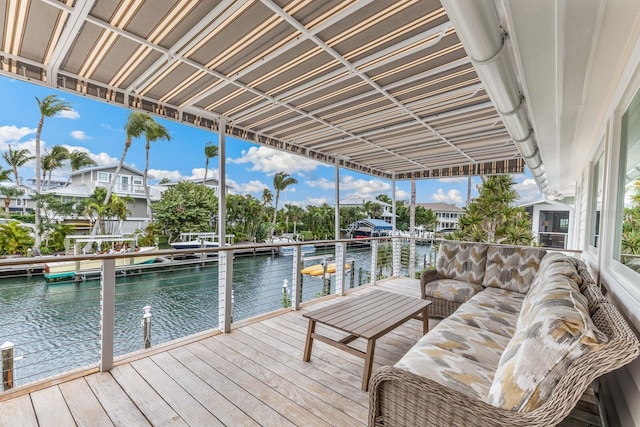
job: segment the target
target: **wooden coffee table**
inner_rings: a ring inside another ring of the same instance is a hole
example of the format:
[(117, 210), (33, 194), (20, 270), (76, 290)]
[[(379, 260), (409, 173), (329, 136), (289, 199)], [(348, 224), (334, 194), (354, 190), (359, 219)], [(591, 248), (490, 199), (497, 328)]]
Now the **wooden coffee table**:
[[(353, 296), (347, 300), (332, 305), (328, 307), (302, 314), (309, 319), (308, 329), (303, 359), (307, 363), (310, 359), (314, 338), (364, 359), (364, 367), (362, 385), (362, 390), (368, 390), (368, 384), (372, 369), (376, 340), (417, 315), (422, 314), (423, 328), (424, 335), (428, 332), (428, 307), (432, 302), (389, 292), (378, 290), (374, 290), (363, 296)], [(316, 322), (347, 332), (347, 336), (337, 341), (328, 337), (315, 332)], [(367, 350), (364, 352), (347, 345), (358, 338), (367, 339)]]

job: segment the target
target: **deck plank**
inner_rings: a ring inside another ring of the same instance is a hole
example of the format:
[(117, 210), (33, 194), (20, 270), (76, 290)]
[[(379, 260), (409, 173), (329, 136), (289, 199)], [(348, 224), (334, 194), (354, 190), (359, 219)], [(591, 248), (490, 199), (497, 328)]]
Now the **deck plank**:
[(25, 427), (31, 427), (38, 426), (38, 423), (30, 397), (27, 394), (13, 399), (12, 399), (2, 404), (0, 411), (0, 427), (11, 427), (19, 425)]
[(125, 391), (137, 408), (142, 412), (152, 425), (159, 426), (187, 426), (187, 424), (168, 403), (163, 400), (160, 396), (136, 371), (130, 364), (114, 367), (111, 372), (114, 378)]
[(34, 410), (40, 426), (45, 427), (49, 426), (53, 427), (76, 426), (74, 419), (58, 386), (51, 387), (36, 391), (31, 394)]
[(87, 383), (105, 410), (107, 414), (116, 426), (148, 426), (150, 424), (146, 418), (129, 398), (125, 392), (115, 380), (110, 373), (98, 373), (85, 377)]
[(176, 349), (171, 350), (170, 354), (179, 360), (195, 374), (201, 378), (214, 388), (227, 399), (243, 411), (253, 419), (258, 421), (266, 425), (274, 425), (286, 427), (295, 425), (282, 415), (240, 386), (228, 378), (188, 349), (181, 347)]
[(178, 384), (186, 390), (204, 407), (226, 425), (258, 426), (259, 424), (245, 413), (226, 399), (224, 395), (220, 393), (210, 386), (187, 368), (178, 360), (172, 355), (168, 353), (160, 353), (150, 358), (161, 368)]
[(313, 426), (328, 426), (331, 425), (312, 413), (307, 409), (276, 391), (268, 384), (266, 384), (236, 365), (227, 360), (217, 352), (211, 349), (216, 347), (215, 340), (204, 340), (197, 343), (192, 344), (186, 347), (202, 359), (222, 370), (227, 377), (284, 416), (294, 424), (298, 425)]
[(291, 379), (293, 371), (276, 372), (273, 367), (279, 364), (272, 359), (263, 356), (244, 345), (242, 353), (232, 348), (227, 344), (233, 344), (231, 336), (228, 340), (222, 336), (214, 341), (206, 341), (202, 343), (238, 368), (252, 376), (262, 383), (277, 391), (282, 395), (310, 412), (331, 425), (355, 426), (363, 425), (326, 402), (319, 399), (304, 387)]
[[(248, 344), (237, 338), (242, 334), (240, 332), (236, 334), (224, 336), (221, 340), (224, 344), (246, 357), (288, 380), (294, 384), (322, 401), (326, 402), (337, 409), (341, 413), (353, 418), (354, 423), (350, 424), (343, 418), (344, 425), (362, 425), (358, 420), (366, 419), (368, 412), (368, 393), (357, 393), (357, 388), (350, 386), (343, 386), (333, 378), (321, 377), (318, 371), (313, 368), (304, 369), (304, 363), (297, 360), (288, 360), (284, 363), (280, 362), (277, 357), (271, 357), (260, 343), (255, 340), (250, 340)], [(296, 367), (303, 372), (298, 371), (291, 365), (296, 365), (296, 361), (301, 363)]]
[(72, 415), (78, 426), (113, 426), (114, 424), (110, 419), (98, 400), (95, 396), (84, 378), (78, 378), (78, 379), (60, 384), (59, 387)]
[(136, 361), (130, 364), (160, 396), (166, 402), (175, 410), (188, 425), (223, 426), (223, 423), (204, 407), (186, 390), (178, 384), (150, 358), (144, 358)]

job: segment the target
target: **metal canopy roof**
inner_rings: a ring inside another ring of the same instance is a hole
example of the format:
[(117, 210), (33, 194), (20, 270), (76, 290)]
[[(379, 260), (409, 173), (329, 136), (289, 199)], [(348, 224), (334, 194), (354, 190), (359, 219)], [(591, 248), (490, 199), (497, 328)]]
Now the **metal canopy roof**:
[(326, 0), (256, 0), (252, 1), (210, 0), (85, 0), (0, 0), (4, 20), (0, 21), (0, 73), (54, 87), (216, 131), (224, 124), (229, 135), (330, 163), (377, 176), (400, 179), (512, 172), (522, 172), (525, 164), (471, 64), (439, 0)]

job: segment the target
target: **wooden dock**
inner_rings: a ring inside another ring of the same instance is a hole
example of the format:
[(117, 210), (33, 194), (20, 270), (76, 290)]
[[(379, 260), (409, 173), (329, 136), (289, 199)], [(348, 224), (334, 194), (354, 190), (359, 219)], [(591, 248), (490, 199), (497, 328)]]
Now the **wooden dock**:
[[(110, 372), (62, 377), (0, 395), (0, 426), (146, 426), (150, 425), (195, 426), (363, 426), (367, 424), (368, 394), (360, 389), (363, 366), (362, 359), (320, 342), (315, 344), (311, 362), (302, 362), (307, 325), (302, 313), (352, 296), (325, 299), (300, 310), (236, 326), (231, 332), (157, 347), (129, 359), (119, 361)], [(412, 320), (378, 340), (373, 368), (394, 363), (422, 336), (422, 321)], [(592, 391), (561, 426), (600, 426)], [(414, 296), (418, 296), (418, 281), (410, 279), (396, 279), (380, 283), (377, 288)], [(336, 332), (319, 325), (318, 330), (337, 339)], [(356, 292), (369, 292), (367, 287)], [(431, 318), (431, 327), (438, 322)]]

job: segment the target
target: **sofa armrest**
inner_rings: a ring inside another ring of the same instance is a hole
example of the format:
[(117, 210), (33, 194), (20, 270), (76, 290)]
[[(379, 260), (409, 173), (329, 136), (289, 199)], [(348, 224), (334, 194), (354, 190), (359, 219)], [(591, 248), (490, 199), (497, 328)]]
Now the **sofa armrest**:
[(546, 411), (542, 408), (529, 412), (521, 412), (509, 411), (495, 407), (485, 402), (472, 398), (429, 379), (401, 369), (390, 366), (383, 366), (374, 373), (369, 384), (369, 427), (378, 426), (461, 426), (467, 425), (492, 427), (497, 426), (544, 426), (555, 425), (567, 415), (570, 409), (559, 414), (552, 411)]
[(438, 277), (437, 272), (434, 268), (429, 270), (424, 270), (421, 275), (420, 281), (421, 293), (421, 298), (425, 300), (426, 284), (437, 279)]

